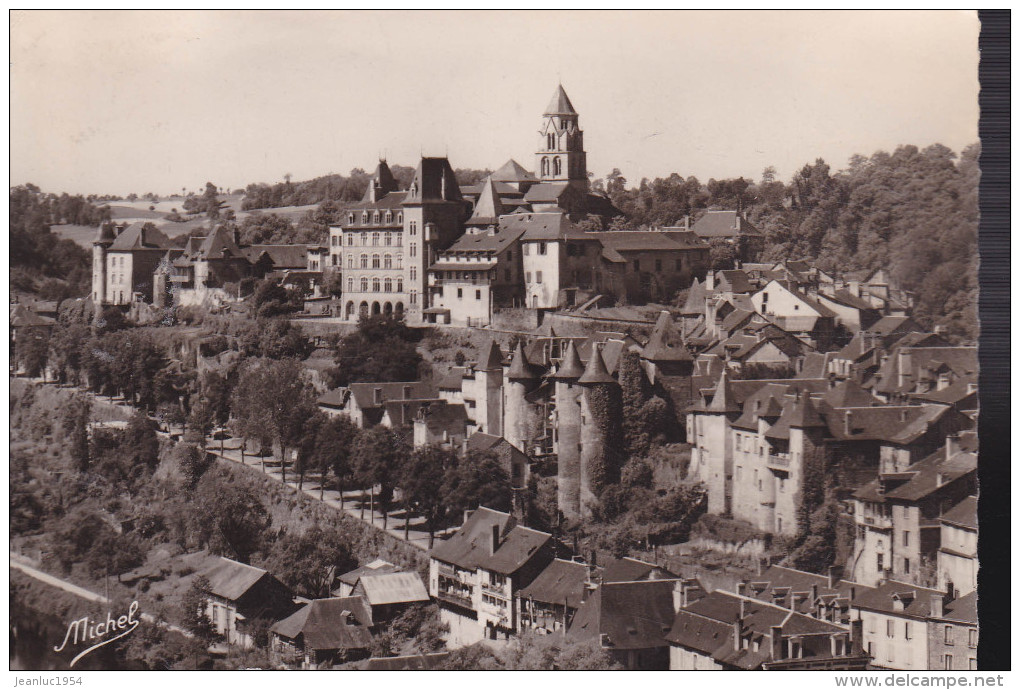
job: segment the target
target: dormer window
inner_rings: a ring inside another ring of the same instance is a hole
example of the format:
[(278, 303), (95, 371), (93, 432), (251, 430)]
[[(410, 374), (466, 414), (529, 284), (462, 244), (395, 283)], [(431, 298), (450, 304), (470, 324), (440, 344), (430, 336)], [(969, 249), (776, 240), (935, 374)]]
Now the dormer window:
[(397, 217), (397, 223), (403, 224), (403, 216), (402, 212), (398, 212)]
[(361, 220), (362, 224), (368, 224), (369, 221), (369, 217), (367, 212), (363, 212)]
[(378, 225), (380, 220), (380, 216), (378, 212), (373, 213), (373, 224)]
[(350, 224), (354, 224), (355, 220), (355, 214), (353, 213), (349, 213), (348, 218), (348, 223)]
[(385, 222), (388, 224), (392, 222), (392, 217), (393, 219), (392, 213), (391, 211), (387, 211), (385, 215)]
[(347, 237), (347, 245), (349, 246), (353, 246), (354, 244), (354, 238), (353, 234), (349, 234)]

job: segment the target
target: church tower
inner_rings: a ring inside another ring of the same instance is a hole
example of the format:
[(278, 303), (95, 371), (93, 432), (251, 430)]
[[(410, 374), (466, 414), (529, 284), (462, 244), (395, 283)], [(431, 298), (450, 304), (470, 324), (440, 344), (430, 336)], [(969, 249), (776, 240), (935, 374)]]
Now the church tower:
[(544, 113), (538, 149), (536, 153), (536, 170), (541, 182), (568, 182), (587, 191), (588, 187), (588, 178), (582, 131), (578, 123), (578, 115), (571, 103), (563, 87), (559, 85)]

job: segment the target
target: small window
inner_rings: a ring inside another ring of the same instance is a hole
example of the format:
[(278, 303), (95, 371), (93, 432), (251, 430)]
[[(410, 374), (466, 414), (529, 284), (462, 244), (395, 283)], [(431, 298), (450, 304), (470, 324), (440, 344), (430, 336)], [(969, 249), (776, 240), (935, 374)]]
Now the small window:
[(402, 278), (398, 278), (396, 282), (396, 292), (401, 293), (403, 292), (403, 283)]
[(675, 263), (676, 268), (677, 272), (682, 270), (682, 265), (683, 263), (681, 259), (677, 259)]
[(415, 236), (416, 234), (417, 229), (417, 225), (416, 221), (410, 221), (409, 226), (409, 233), (411, 236)]
[(403, 223), (403, 217), (402, 212), (398, 212), (397, 217), (397, 223)]
[(947, 645), (954, 645), (953, 634), (953, 626), (947, 624), (944, 629), (944, 643)]
[(377, 269), (381, 267), (380, 259), (380, 255), (374, 254), (372, 257), (372, 268)]
[(392, 269), (392, 257), (389, 253), (383, 256), (383, 267), (387, 269)]
[(525, 272), (525, 282), (530, 284), (531, 280), (531, 272)]
[(972, 648), (976, 648), (978, 643), (978, 630), (973, 628), (968, 631), (968, 646)]
[(895, 638), (895, 621), (890, 619), (891, 620), (887, 620), (887, 637), (891, 638)]
[(539, 248), (539, 254), (542, 255), (546, 255), (547, 253), (547, 243), (545, 242), (540, 242), (538, 246)]
[(512, 261), (513, 259), (513, 254), (512, 250), (508, 250), (506, 254), (506, 258), (508, 262)]
[(457, 298), (460, 299), (463, 297), (463, 289), (461, 288), (457, 288)]
[(537, 285), (542, 283), (542, 271), (536, 271), (535, 275), (536, 277), (536, 281)]
[(363, 270), (368, 268), (368, 255), (366, 254), (362, 254), (360, 258), (360, 266)]
[(953, 670), (953, 655), (947, 653), (944, 658), (944, 670)]
[(908, 531), (904, 531), (903, 534), (903, 546), (909, 546), (909, 540), (910, 532)]
[(379, 246), (380, 234), (381, 233), (375, 232), (373, 233), (372, 234), (372, 246)]
[(904, 623), (904, 635), (905, 639), (910, 640), (911, 638), (911, 624), (909, 621)]
[(348, 223), (350, 224), (354, 224), (355, 220), (355, 215), (351, 212), (348, 216)]
[(908, 558), (904, 558), (903, 565), (904, 563), (904, 573), (909, 575), (910, 571), (910, 559)]
[(369, 216), (367, 212), (363, 212), (362, 217), (362, 224), (368, 224), (369, 220)]
[(354, 259), (353, 255), (348, 255), (348, 260), (347, 264), (348, 268), (354, 268)]
[(348, 278), (347, 282), (347, 286), (348, 292), (353, 292), (354, 290), (354, 279), (352, 278)]
[(374, 212), (373, 215), (373, 223), (374, 225), (378, 225), (380, 220), (380, 216), (378, 212)]
[(481, 290), (477, 289), (476, 288), (475, 295), (475, 299), (477, 300), (481, 300)]
[(417, 303), (417, 291), (413, 289), (410, 293), (409, 301), (412, 305)]
[(525, 243), (522, 245), (523, 251), (523, 255), (528, 256), (530, 253), (530, 243)]
[(354, 235), (350, 233), (347, 237), (347, 245), (349, 246), (353, 246), (354, 242)]
[(388, 293), (392, 292), (392, 279), (387, 278), (384, 279), (384, 283), (383, 287), (384, 291)]
[(392, 233), (388, 232), (384, 234), (384, 245), (387, 246), (391, 246), (392, 244)]
[(412, 257), (416, 257), (416, 246), (413, 242), (410, 246), (409, 251), (409, 255)]

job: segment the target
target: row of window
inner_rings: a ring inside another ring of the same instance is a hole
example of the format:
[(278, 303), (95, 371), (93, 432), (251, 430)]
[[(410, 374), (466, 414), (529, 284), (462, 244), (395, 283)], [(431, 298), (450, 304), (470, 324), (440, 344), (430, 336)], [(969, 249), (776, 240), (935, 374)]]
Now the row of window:
[[(370, 257), (366, 254), (361, 254), (359, 261), (360, 268), (365, 269), (371, 268), (376, 269), (382, 268), (385, 269), (402, 269), (402, 254), (397, 254), (394, 261), (394, 256), (389, 254), (381, 255), (375, 254)], [(355, 259), (353, 255), (348, 255), (347, 268), (351, 269), (355, 268)]]
[(121, 256), (117, 257), (118, 256), (112, 256), (110, 265), (112, 269), (118, 267), (123, 268), (124, 266), (124, 261), (125, 257)]
[[(402, 233), (398, 232), (372, 232), (371, 234), (366, 232), (362, 232), (358, 234), (360, 241), (360, 246), (402, 246)], [(347, 233), (347, 246), (355, 246), (355, 233)], [(331, 238), (332, 246), (337, 247), (342, 243), (338, 235)]]
[[(403, 293), (403, 278), (397, 278), (396, 280), (389, 278), (384, 279), (364, 277), (360, 279), (360, 292), (369, 292), (370, 286), (372, 292), (384, 292), (389, 293), (394, 292)], [(347, 288), (348, 292), (354, 292), (355, 284), (355, 279), (350, 276), (347, 280)]]
[[(402, 212), (398, 212), (394, 215), (393, 211), (386, 211), (383, 213), (376, 211), (370, 213), (364, 210), (361, 214), (361, 224), (372, 224), (377, 225), (381, 222), (388, 224), (395, 222), (399, 223), (403, 223), (403, 216)], [(348, 214), (348, 223), (353, 225), (356, 221), (356, 214), (352, 212)]]

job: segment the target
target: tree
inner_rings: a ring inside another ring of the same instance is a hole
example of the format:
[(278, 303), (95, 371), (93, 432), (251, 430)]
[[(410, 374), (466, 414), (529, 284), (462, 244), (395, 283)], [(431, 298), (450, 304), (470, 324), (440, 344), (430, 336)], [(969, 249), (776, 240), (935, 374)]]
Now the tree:
[(121, 437), (119, 448), (120, 453), (130, 467), (139, 468), (146, 474), (151, 474), (156, 468), (159, 462), (159, 450), (160, 446), (154, 422), (140, 411), (134, 411)]
[(356, 475), (364, 487), (368, 485), (370, 492), (370, 510), (374, 517), (376, 493), (375, 486), (379, 486), (378, 496), (383, 512), (383, 530), (387, 525), (389, 505), (398, 476), (400, 461), (407, 456), (406, 440), (387, 427), (377, 425), (361, 432), (354, 441), (352, 448), (352, 461)]
[(343, 337), (335, 355), (337, 367), (333, 373), (334, 385), (345, 386), (352, 382), (380, 382), (417, 380), (423, 359), (413, 343), (415, 336), (400, 318), (384, 316), (362, 316), (358, 324), (358, 330)]
[(299, 595), (314, 599), (330, 596), (337, 575), (353, 570), (358, 564), (342, 534), (335, 530), (313, 525), (300, 534), (292, 535), (285, 533), (278, 538), (276, 548), (272, 549), (272, 556), (262, 564), (266, 569), (279, 574), (282, 581), (290, 587)]
[(28, 376), (33, 378), (44, 374), (49, 359), (50, 341), (50, 333), (48, 328), (21, 328), (18, 332), (18, 338), (15, 349), (18, 364)]
[(316, 439), (313, 463), (320, 470), (320, 498), (324, 498), (324, 491), (328, 472), (332, 472), (337, 482), (340, 496), (341, 510), (344, 506), (344, 486), (353, 476), (354, 468), (351, 458), (352, 446), (360, 431), (346, 414), (326, 420), (321, 424)]
[(641, 365), (639, 355), (635, 352), (627, 350), (621, 356), (621, 360), (618, 378), (620, 384), (623, 416), (622, 423), (624, 440), (629, 457), (639, 457), (648, 453), (650, 442), (649, 432), (641, 409), (650, 396), (650, 387)]
[(218, 199), (218, 190), (217, 186), (210, 182), (206, 182), (205, 189), (200, 204), (200, 208), (206, 212), (208, 218), (213, 221), (219, 218), (221, 209), (225, 205)]
[(251, 487), (207, 481), (201, 483), (193, 501), (194, 510), (192, 528), (201, 542), (206, 543), (213, 552), (249, 564), (252, 554), (260, 548), (264, 535), (272, 524), (272, 518), (256, 492)]
[(181, 599), (181, 616), (183, 627), (200, 640), (208, 644), (215, 638), (216, 634), (207, 613), (211, 588), (209, 580), (203, 575), (196, 575)]
[(184, 479), (185, 485), (189, 490), (194, 489), (209, 465), (207, 456), (195, 443), (181, 442), (175, 445), (171, 455), (173, 461)]
[(425, 517), (425, 525), (429, 533), (429, 549), (433, 547), (435, 531), (442, 523), (447, 513), (446, 498), (444, 494), (446, 472), (458, 465), (458, 457), (454, 452), (436, 445), (427, 445), (415, 449), (400, 475), (398, 485), (401, 491), (405, 505), (405, 540), (408, 534), (411, 509)]
[(496, 510), (510, 511), (512, 502), (512, 486), (507, 472), (492, 453), (471, 451), (454, 466), (448, 469), (444, 476), (443, 496), (446, 500), (447, 508), (453, 516), (461, 514), (466, 510), (473, 510), (482, 505)]
[(84, 473), (89, 468), (91, 459), (89, 437), (89, 430), (92, 407), (91, 401), (85, 394), (76, 394), (65, 406), (63, 423), (65, 432), (69, 438), (70, 454), (77, 471)]

